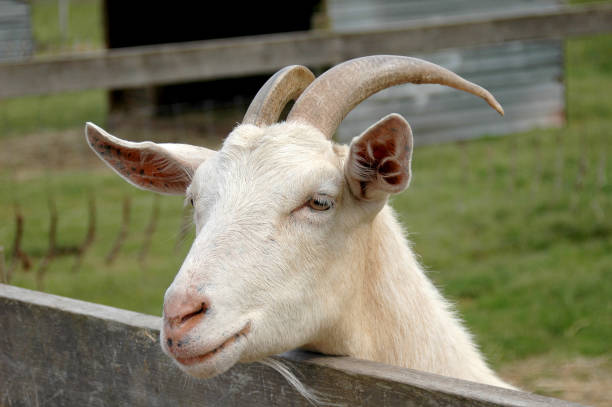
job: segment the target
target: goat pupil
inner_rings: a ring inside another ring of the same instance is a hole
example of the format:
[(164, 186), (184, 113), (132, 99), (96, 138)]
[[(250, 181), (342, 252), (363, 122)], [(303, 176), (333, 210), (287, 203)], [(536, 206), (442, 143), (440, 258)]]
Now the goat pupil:
[(328, 201), (315, 198), (313, 198), (311, 202), (313, 204), (309, 205), (312, 206), (310, 207), (316, 210), (323, 211), (330, 209), (331, 205)]

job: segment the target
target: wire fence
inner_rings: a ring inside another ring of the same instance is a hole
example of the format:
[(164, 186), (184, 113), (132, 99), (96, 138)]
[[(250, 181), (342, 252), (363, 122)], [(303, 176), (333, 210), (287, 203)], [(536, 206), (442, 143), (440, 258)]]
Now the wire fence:
[[(179, 103), (163, 103), (153, 88), (127, 93), (127, 107), (118, 105), (105, 89), (14, 98), (0, 101), (0, 175), (3, 181), (1, 205), (0, 242), (5, 248), (4, 281), (11, 281), (16, 275), (34, 270), (36, 287), (42, 288), (55, 263), (64, 267), (63, 259), (71, 259), (73, 273), (82, 268), (84, 260), (90, 255), (96, 266), (116, 264), (121, 257), (134, 258), (139, 267), (151, 265), (161, 254), (181, 259), (181, 242), (189, 242), (189, 214), (178, 202), (143, 194), (112, 184), (110, 195), (104, 190), (113, 174), (104, 169), (82, 140), (82, 129), (85, 121), (94, 121), (120, 137), (136, 141), (180, 142), (219, 148), (227, 134), (240, 122), (252, 95), (239, 95), (221, 100), (201, 98)], [(444, 202), (437, 199), (439, 191), (432, 184), (453, 192), (444, 198), (457, 202), (450, 215), (488, 217), (491, 224), (497, 222), (497, 214), (509, 211), (508, 202), (516, 202), (514, 212), (528, 214), (542, 212), (542, 218), (555, 218), (544, 227), (570, 239), (607, 238), (612, 231), (608, 214), (611, 210), (609, 158), (612, 154), (607, 138), (606, 103), (600, 104), (601, 114), (584, 113), (592, 103), (574, 90), (599, 81), (575, 75), (568, 79), (569, 126), (559, 129), (538, 129), (509, 136), (501, 140), (460, 141), (437, 147), (418, 148), (415, 154), (415, 180), (412, 188), (434, 202), (427, 204), (431, 212), (445, 213)], [(102, 47), (101, 2), (97, 0), (38, 0), (31, 3), (34, 48), (38, 55)], [(442, 170), (429, 167), (420, 156), (431, 157), (434, 162), (442, 157), (450, 169)], [(401, 198), (393, 202), (402, 214), (411, 212), (410, 202)], [(427, 228), (417, 220), (403, 214), (410, 226)], [(483, 202), (475, 214), (469, 214), (473, 199)], [(447, 128), (445, 140), (461, 129)], [(542, 53), (532, 46), (531, 57), (538, 59)], [(474, 120), (467, 111), (460, 114), (465, 121)], [(422, 136), (417, 125), (414, 132), (418, 144)], [(509, 241), (520, 239), (533, 240), (520, 233)], [(85, 182), (78, 174), (89, 176), (97, 181)], [(512, 235), (513, 226), (507, 224), (505, 234)], [(164, 248), (155, 245), (155, 239), (162, 240)], [(465, 186), (463, 191), (456, 190), (457, 182)], [(408, 116), (418, 121), (418, 112)], [(524, 48), (512, 46), (513, 53)], [(570, 57), (570, 64), (581, 59)], [(350, 127), (352, 136), (359, 130)], [(99, 27), (92, 31), (86, 25)], [(596, 46), (605, 47), (605, 40)]]
[[(185, 241), (189, 228), (189, 214), (176, 205), (171, 234), (165, 229), (160, 232), (156, 221), (160, 216), (160, 204), (165, 198), (156, 198), (139, 192), (123, 189), (120, 197), (106, 195), (105, 190), (81, 181), (80, 197), (72, 194), (67, 199), (63, 183), (53, 181), (54, 176), (64, 177), (67, 171), (71, 174), (103, 174), (104, 182), (115, 175), (102, 167), (93, 154), (88, 151), (81, 135), (83, 122), (78, 121), (61, 130), (51, 130), (40, 122), (40, 129), (4, 138), (3, 160), (0, 169), (11, 197), (4, 195), (1, 233), (6, 259), (4, 280), (9, 282), (15, 273), (35, 271), (37, 287), (42, 288), (51, 263), (62, 257), (72, 258), (75, 273), (95, 244), (102, 244), (105, 248), (99, 264), (112, 264), (123, 255), (137, 258), (140, 265), (147, 265), (152, 239), (163, 238), (166, 244), (175, 248)], [(565, 218), (588, 218), (591, 225), (600, 225), (599, 233), (608, 234), (612, 226), (606, 214), (612, 210), (609, 158), (612, 154), (607, 138), (607, 131), (587, 125), (562, 129), (537, 130), (500, 139), (489, 139), (418, 148), (415, 153), (415, 180), (412, 185), (428, 194), (437, 193), (419, 183), (423, 172), (427, 182), (447, 185), (459, 182), (472, 194), (493, 206), (487, 210), (492, 213), (508, 205), (502, 198), (533, 201), (527, 209), (518, 204), (516, 210), (537, 210), (538, 205), (550, 210), (563, 212)], [(137, 141), (148, 139), (164, 142), (184, 142), (216, 148), (240, 120), (245, 105), (242, 101), (235, 106), (214, 107), (208, 104), (208, 110), (182, 104), (161, 107), (159, 115), (149, 115), (150, 111), (131, 112), (129, 117), (108, 120), (111, 131), (120, 137)], [(103, 234), (96, 225), (105, 220), (100, 214), (110, 198), (116, 206), (121, 201), (121, 209), (115, 209), (112, 215), (119, 219), (113, 231), (106, 229)], [(449, 156), (449, 163), (434, 176), (435, 170), (421, 161), (423, 156)], [(55, 188), (33, 192), (24, 177), (37, 177)], [(68, 200), (72, 206), (81, 206), (78, 219), (72, 216), (73, 210), (68, 208), (66, 215), (57, 209), (57, 200)], [(30, 237), (38, 241), (28, 249), (27, 236), (23, 231), (34, 222), (40, 236)], [(29, 197), (48, 204), (37, 206), (35, 215)], [(65, 228), (72, 229), (64, 240), (60, 237)], [(465, 197), (454, 195), (459, 208)], [(133, 219), (133, 211), (139, 211), (139, 218)], [(435, 212), (436, 204), (431, 203), (431, 210)], [(40, 97), (43, 104), (50, 99)], [(138, 203), (134, 209), (134, 198)]]

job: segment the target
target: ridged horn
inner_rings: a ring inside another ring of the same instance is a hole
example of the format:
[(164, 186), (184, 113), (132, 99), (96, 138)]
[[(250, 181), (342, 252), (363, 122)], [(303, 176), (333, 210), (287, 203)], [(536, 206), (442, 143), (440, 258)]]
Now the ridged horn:
[(278, 121), (280, 115), (288, 102), (297, 98), (314, 80), (314, 75), (307, 67), (296, 65), (292, 65), (284, 68), (275, 73), (261, 88), (251, 103), (243, 119), (243, 124), (253, 124), (259, 126), (272, 124)]
[(359, 103), (373, 94), (388, 87), (405, 83), (424, 84), (441, 84), (471, 93), (484, 99), (488, 104), (502, 115), (504, 114), (503, 108), (487, 90), (462, 78), (456, 74), (435, 64), (416, 58), (386, 55), (379, 55), (359, 58), (347, 61), (332, 68), (316, 79), (302, 94), (295, 103), (286, 121), (306, 122), (317, 128), (329, 138), (333, 136), (344, 117)]

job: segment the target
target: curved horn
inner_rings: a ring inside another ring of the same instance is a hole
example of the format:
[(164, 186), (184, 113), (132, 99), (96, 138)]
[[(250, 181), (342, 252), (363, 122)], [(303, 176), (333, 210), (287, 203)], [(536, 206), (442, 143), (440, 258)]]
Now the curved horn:
[(465, 91), (481, 97), (493, 108), (503, 115), (503, 108), (487, 90), (462, 78), (450, 71), (432, 63), (416, 58), (386, 55), (378, 55), (359, 58), (347, 61), (329, 70), (322, 75), (308, 87), (295, 103), (286, 121), (302, 121), (312, 125), (331, 138), (343, 119), (356, 105), (376, 92), (392, 86), (410, 82), (417, 84), (441, 84)]
[(272, 124), (276, 122), (288, 102), (297, 98), (315, 78), (313, 74), (307, 67), (296, 65), (291, 65), (280, 70), (269, 79), (261, 88), (251, 103), (243, 119), (243, 124), (253, 124), (259, 126)]

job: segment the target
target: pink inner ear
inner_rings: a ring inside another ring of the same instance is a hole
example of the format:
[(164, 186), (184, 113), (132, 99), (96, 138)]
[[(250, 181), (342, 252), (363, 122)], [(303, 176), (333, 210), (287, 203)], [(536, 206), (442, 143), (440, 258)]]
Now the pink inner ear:
[(348, 175), (352, 178), (353, 192), (362, 199), (373, 199), (376, 195), (375, 190), (386, 194), (400, 192), (407, 187), (410, 177), (410, 165), (412, 141), (412, 135), (409, 125), (401, 116), (394, 114), (384, 118), (364, 132), (351, 146), (350, 169)]
[[(388, 184), (392, 186), (399, 186), (405, 183), (409, 172), (407, 173), (401, 163), (395, 157), (386, 155), (389, 151), (385, 148), (381, 148), (381, 144), (356, 152), (357, 156), (357, 160), (360, 166), (367, 169), (371, 174), (373, 178), (377, 176), (383, 179)], [(394, 144), (391, 148), (395, 148)]]
[(89, 140), (90, 145), (102, 158), (128, 181), (141, 188), (171, 193), (182, 193), (188, 186), (189, 177), (185, 174), (185, 169), (169, 160), (161, 154), (152, 152), (142, 148), (132, 148), (109, 142), (101, 138), (97, 135), (93, 135)]
[(371, 158), (376, 161), (380, 161), (386, 157), (393, 156), (395, 155), (396, 148), (395, 141), (392, 134), (385, 132), (380, 132), (375, 139), (371, 139), (368, 144), (368, 148)]
[(390, 185), (400, 185), (406, 182), (406, 178), (407, 174), (400, 163), (395, 158), (389, 157), (384, 158), (378, 166), (378, 172), (383, 179)]
[(406, 139), (401, 132), (407, 130), (398, 126), (392, 118), (381, 123), (379, 123), (366, 134), (362, 142), (362, 146), (357, 152), (360, 164), (373, 170), (388, 184), (394, 186), (404, 184), (409, 173), (409, 152), (403, 151), (398, 151), (398, 144), (401, 144), (405, 151), (407, 146)]

